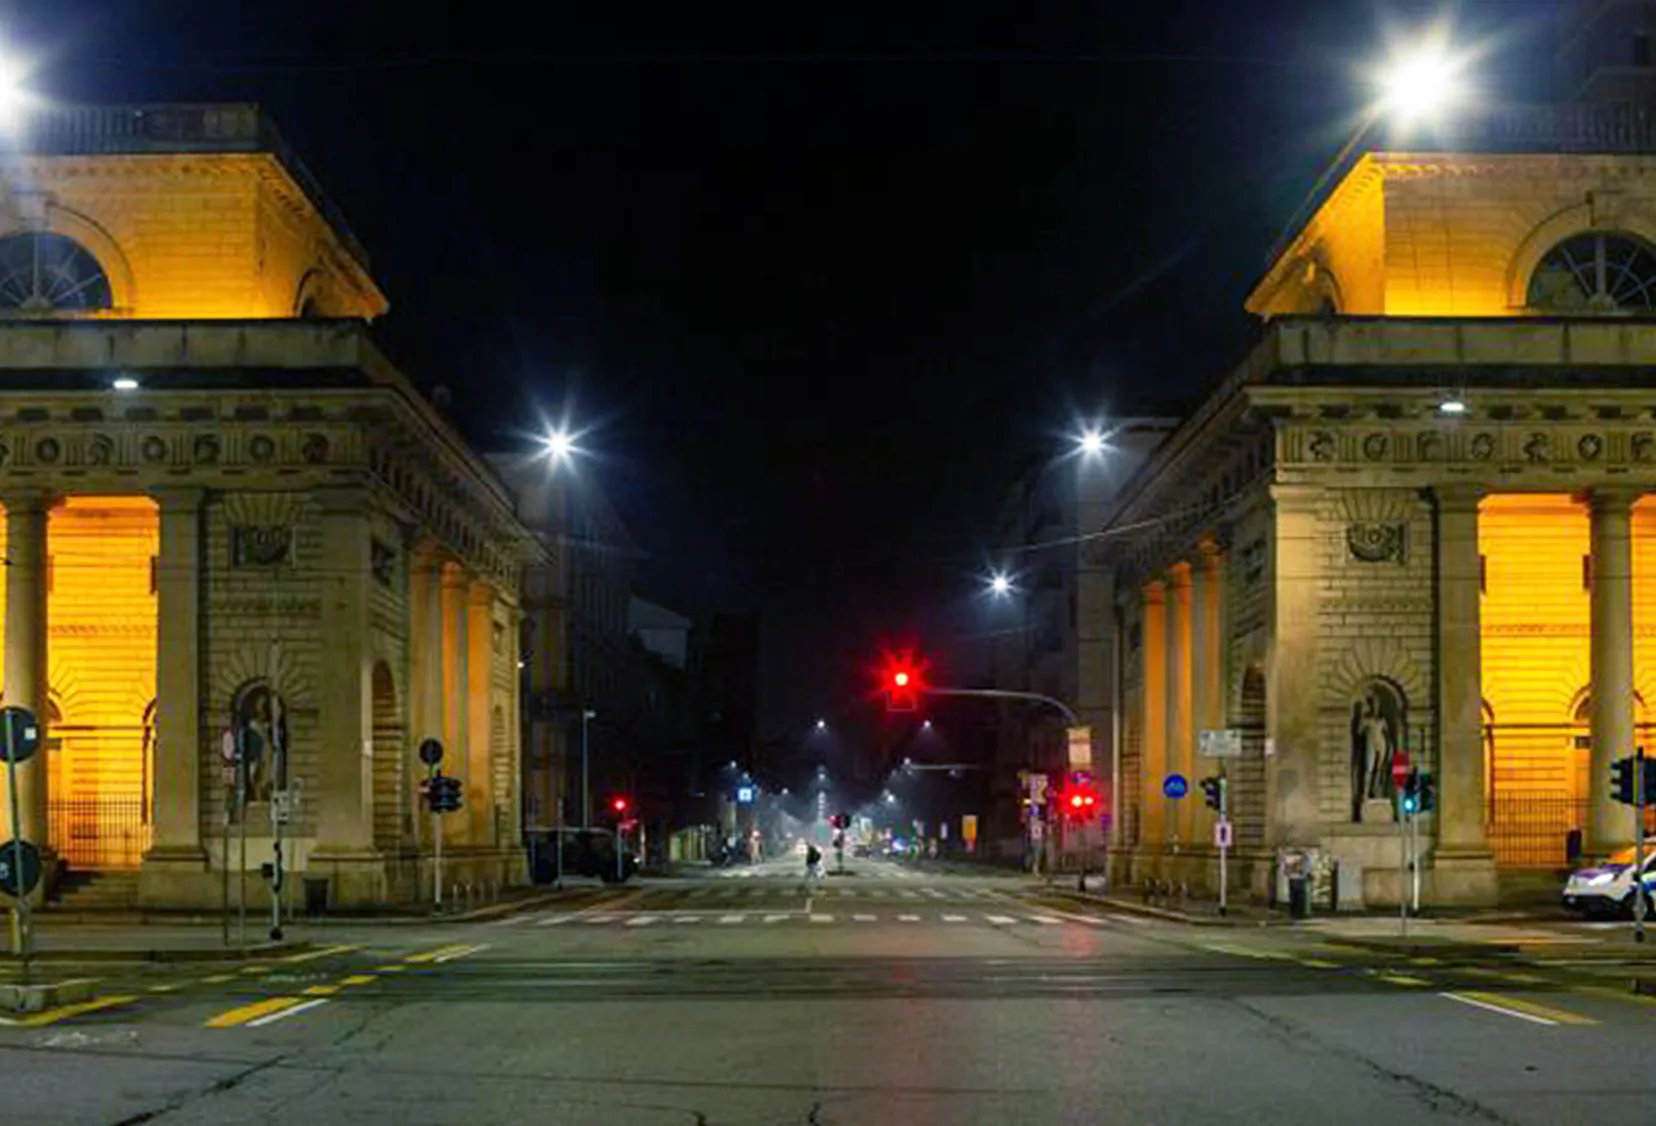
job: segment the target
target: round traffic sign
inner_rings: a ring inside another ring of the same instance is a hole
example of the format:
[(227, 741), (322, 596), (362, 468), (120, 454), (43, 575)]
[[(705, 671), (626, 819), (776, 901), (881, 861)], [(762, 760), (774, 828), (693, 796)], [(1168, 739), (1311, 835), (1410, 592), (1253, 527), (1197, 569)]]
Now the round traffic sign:
[(39, 727), (34, 714), (28, 709), (14, 706), (0, 707), (0, 762), (13, 761), (20, 763), (29, 760), (38, 748), (40, 737)]
[(1164, 795), (1168, 798), (1177, 800), (1182, 798), (1188, 793), (1188, 780), (1181, 774), (1174, 773), (1167, 776), (1164, 781), (1163, 788)]
[(1408, 756), (1403, 750), (1397, 749), (1392, 756), (1391, 772), (1395, 787), (1403, 787), (1409, 772)]
[[(39, 885), (41, 877), (41, 859), (39, 849), (31, 842), (14, 840), (0, 843), (0, 893), (14, 897), (31, 892)], [(18, 888), (19, 872), (21, 876), (22, 890)]]
[(418, 754), (422, 762), (428, 766), (437, 766), (442, 760), (444, 751), (441, 742), (434, 738), (426, 738), (419, 746)]

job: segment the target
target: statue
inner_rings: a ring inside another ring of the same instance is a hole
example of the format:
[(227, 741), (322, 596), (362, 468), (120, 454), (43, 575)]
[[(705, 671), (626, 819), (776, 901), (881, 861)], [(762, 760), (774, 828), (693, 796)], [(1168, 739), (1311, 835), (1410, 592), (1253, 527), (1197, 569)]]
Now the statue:
[(1399, 745), (1399, 737), (1406, 733), (1403, 702), (1399, 693), (1384, 681), (1375, 681), (1368, 686), (1359, 700), (1353, 703), (1351, 723), (1351, 818), (1354, 823), (1362, 823), (1365, 802), (1389, 802), (1393, 800), (1392, 762)]

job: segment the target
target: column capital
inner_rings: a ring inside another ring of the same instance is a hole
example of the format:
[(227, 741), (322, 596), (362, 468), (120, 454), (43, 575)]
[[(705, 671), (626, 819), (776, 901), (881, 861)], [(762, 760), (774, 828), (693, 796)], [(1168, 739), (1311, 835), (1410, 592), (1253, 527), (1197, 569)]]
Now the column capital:
[(1147, 605), (1156, 606), (1164, 605), (1166, 598), (1166, 584), (1158, 579), (1146, 583), (1142, 589), (1143, 602)]
[(1189, 588), (1192, 584), (1192, 565), (1188, 562), (1182, 560), (1171, 564), (1165, 570), (1165, 583), (1170, 592), (1176, 589)]
[(442, 568), (442, 587), (445, 592), (453, 592), (464, 593), (469, 596), (474, 580), (470, 572), (462, 565), (446, 559)]
[(1274, 483), (1268, 487), (1273, 506), (1279, 511), (1307, 513), (1315, 512), (1326, 498), (1326, 491), (1321, 486)]
[(1594, 514), (1602, 513), (1626, 515), (1646, 491), (1642, 487), (1628, 485), (1596, 485), (1579, 494), (1580, 498)]
[(0, 505), (8, 512), (45, 512), (61, 499), (58, 495), (48, 489), (26, 487), (0, 489)]
[(153, 487), (146, 491), (162, 511), (198, 511), (205, 501), (207, 490), (203, 487), (166, 485)]
[(1473, 482), (1450, 482), (1436, 484), (1430, 487), (1433, 502), (1440, 512), (1446, 511), (1455, 512), (1476, 511), (1485, 493), (1485, 489), (1481, 484)]

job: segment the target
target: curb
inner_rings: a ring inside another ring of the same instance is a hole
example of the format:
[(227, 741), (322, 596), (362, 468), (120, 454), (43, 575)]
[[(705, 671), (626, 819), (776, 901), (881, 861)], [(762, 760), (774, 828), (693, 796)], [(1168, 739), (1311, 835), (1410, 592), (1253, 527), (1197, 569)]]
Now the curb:
[(1520, 944), (1513, 942), (1495, 942), (1473, 941), (1432, 936), (1409, 938), (1368, 937), (1327, 934), (1321, 940), (1331, 945), (1388, 953), (1412, 955), (1448, 954), (1517, 955), (1521, 953)]
[(1220, 916), (1195, 915), (1112, 897), (1068, 889), (1053, 888), (1049, 890), (1068, 898), (1097, 904), (1125, 914), (1130, 914), (1193, 926), (1224, 927), (1232, 928), (1254, 926), (1264, 927), (1291, 925), (1287, 919), (1254, 919)]
[(0, 985), (0, 1010), (22, 1015), (29, 1015), (85, 1000), (93, 995), (94, 980), (86, 979), (36, 985)]
[[(589, 889), (570, 888), (562, 890), (488, 904), (463, 913), (446, 914), (329, 914), (318, 917), (288, 916), (286, 925), (315, 928), (346, 926), (399, 926), (482, 921), (524, 910), (530, 910), (576, 896)], [(46, 932), (61, 926), (120, 927), (218, 927), (223, 922), (219, 916), (192, 912), (174, 917), (166, 913), (142, 913), (122, 910), (105, 913), (86, 912), (62, 913), (44, 912), (34, 918), (35, 925)]]
[[(315, 948), (315, 944), (306, 942), (256, 944), (245, 948), (118, 948), (64, 949), (36, 951), (31, 954), (30, 963), (43, 962), (83, 963), (126, 962), (156, 963), (249, 961), (263, 958), (307, 952)], [(0, 954), (0, 966), (21, 965), (21, 960), (14, 954)], [(4, 995), (0, 994), (0, 1006)]]

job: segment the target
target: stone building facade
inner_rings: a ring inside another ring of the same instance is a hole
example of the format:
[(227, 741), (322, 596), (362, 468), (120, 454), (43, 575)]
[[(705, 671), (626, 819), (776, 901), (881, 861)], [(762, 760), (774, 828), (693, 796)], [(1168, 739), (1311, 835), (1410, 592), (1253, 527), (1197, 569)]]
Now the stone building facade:
[[(520, 881), (517, 663), (521, 572), (541, 551), (516, 518), (506, 487), (371, 343), (364, 321), (386, 310), (363, 253), (313, 182), (255, 107), (234, 105), (47, 110), (32, 119), (26, 140), (0, 155), (0, 503), (4, 508), (4, 697), (44, 720), (47, 750), (20, 771), (25, 836), (45, 848), (52, 871), (135, 871), (139, 901), (156, 907), (217, 904), (224, 867), (240, 868), (244, 817), (251, 887), (274, 850), (276, 813), (290, 809), (281, 831), (292, 899), (306, 877), (326, 880), (335, 906), (415, 901), (430, 885), (431, 824), (419, 805), (417, 743), (436, 736), (447, 746), (444, 770), (465, 780), (465, 811), (447, 817), (444, 849), (456, 881)], [(242, 748), (247, 804), (238, 808), (227, 753)]]
[[(1198, 798), (1164, 799), (1165, 775), (1208, 776), (1221, 764), (1196, 756), (1201, 730), (1239, 729), (1243, 756), (1226, 763), (1242, 882), (1263, 897), (1281, 849), (1317, 850), (1341, 864), (1347, 901), (1397, 902), (1402, 854), (1388, 761), (1399, 751), (1438, 779), (1439, 807), (1421, 820), (1427, 902), (1492, 903), (1504, 875), (1562, 869), (1577, 851), (1603, 856), (1636, 838), (1633, 811), (1610, 800), (1610, 762), (1645, 745), (1656, 686), (1656, 414), (1649, 373), (1656, 356), (1656, 121), (1644, 105), (1583, 102), (1486, 110), (1460, 118), (1452, 134), (1359, 153), (1279, 250), (1247, 306), (1265, 322), (1258, 345), (1166, 442), (1124, 493), (1105, 525), (1123, 530), (1104, 549), (1116, 568), (1125, 707), (1120, 780), (1129, 803), (1116, 830), (1118, 875), (1216, 881), (1212, 814)], [(1580, 38), (1567, 29), (1560, 41), (1580, 56)]]

